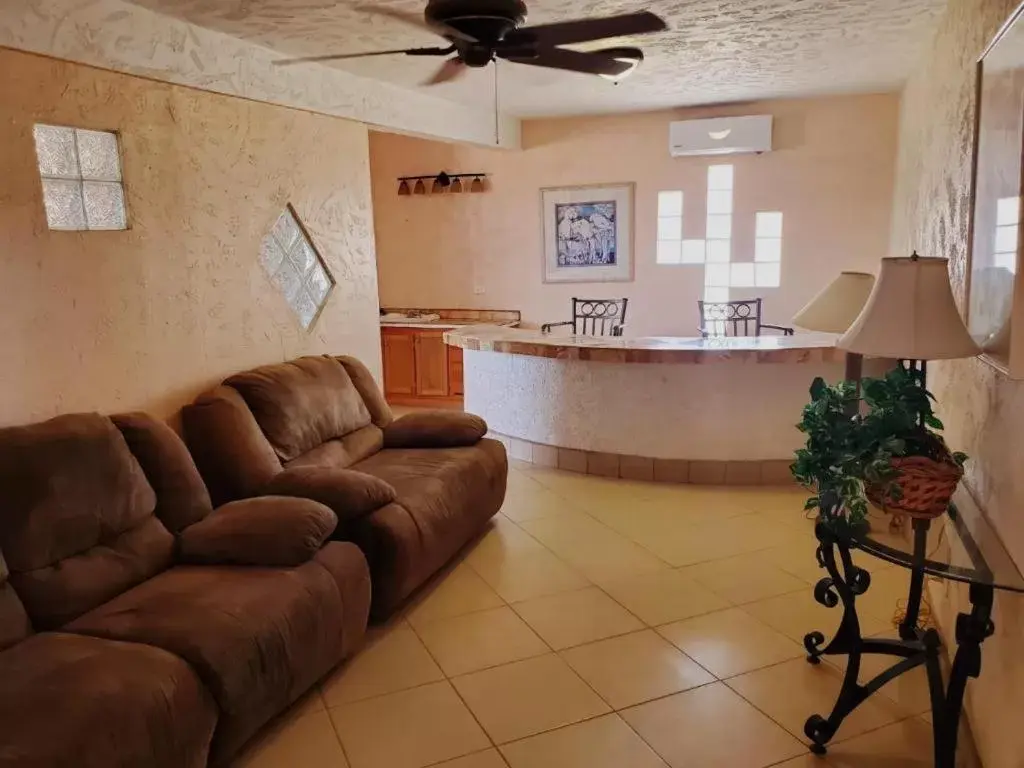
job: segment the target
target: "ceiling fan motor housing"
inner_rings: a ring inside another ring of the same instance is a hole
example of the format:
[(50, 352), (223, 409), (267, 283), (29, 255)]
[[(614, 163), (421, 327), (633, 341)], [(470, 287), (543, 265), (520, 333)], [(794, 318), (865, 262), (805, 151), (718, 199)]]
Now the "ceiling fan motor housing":
[(493, 45), (501, 41), (510, 32), (525, 23), (528, 9), (522, 0), (429, 0), (424, 16), (428, 23), (442, 23), (467, 34), (479, 41), (479, 55), (474, 55), (478, 46), (469, 45), (461, 56), (468, 66), (485, 66), (491, 61)]

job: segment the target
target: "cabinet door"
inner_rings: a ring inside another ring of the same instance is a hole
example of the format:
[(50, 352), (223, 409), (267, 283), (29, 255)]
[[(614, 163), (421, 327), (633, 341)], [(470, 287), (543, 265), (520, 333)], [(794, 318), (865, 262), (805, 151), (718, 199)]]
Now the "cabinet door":
[(428, 330), (417, 333), (415, 339), (415, 370), (416, 394), (420, 396), (431, 396), (444, 397), (448, 395), (448, 368), (447, 347), (443, 339), (443, 331)]
[(464, 393), (463, 378), (463, 352), (462, 348), (453, 346), (448, 346), (448, 361), (449, 395), (454, 396), (462, 396)]
[(415, 393), (416, 387), (415, 344), (416, 335), (402, 329), (395, 331), (386, 331), (382, 334), (385, 395), (411, 395)]

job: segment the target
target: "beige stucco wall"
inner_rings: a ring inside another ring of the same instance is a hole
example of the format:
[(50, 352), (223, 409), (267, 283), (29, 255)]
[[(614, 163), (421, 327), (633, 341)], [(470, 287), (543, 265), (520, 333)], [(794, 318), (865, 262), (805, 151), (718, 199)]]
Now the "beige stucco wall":
[[(898, 113), (897, 93), (779, 101), (613, 116), (525, 121), (522, 151), (493, 150), (373, 132), (370, 140), (381, 298), (383, 305), (521, 309), (525, 321), (534, 324), (567, 318), (571, 297), (630, 297), (628, 325), (630, 334), (693, 336), (697, 330), (697, 301), (703, 290), (703, 266), (655, 264), (657, 192), (676, 188), (684, 192), (684, 233), (687, 238), (705, 237), (707, 166), (721, 161), (734, 164), (733, 261), (753, 261), (755, 212), (777, 210), (785, 215), (781, 287), (776, 289), (733, 289), (734, 298), (764, 296), (768, 322), (785, 323), (842, 269), (875, 271), (888, 246)], [(635, 182), (634, 282), (599, 284), (543, 284), (542, 278), (541, 188), (550, 187)], [(774, 115), (774, 151), (760, 155), (676, 158), (669, 157), (668, 126), (674, 120), (745, 113)], [(492, 190), (485, 194), (398, 197), (396, 176), (439, 172), (488, 172)]]
[[(0, 392), (0, 424), (21, 423), (68, 411), (142, 409), (167, 417), (206, 386), (231, 372), (304, 354), (326, 352), (355, 354), (379, 371), (376, 276), (366, 127), (345, 120), (223, 96), (0, 49)], [(47, 230), (32, 136), (35, 121), (120, 131), (131, 230), (124, 232), (55, 233)], [(337, 287), (311, 333), (304, 332), (258, 263), (259, 243), (287, 202), (294, 204), (336, 278)]]
[[(892, 251), (899, 254), (916, 247), (923, 255), (949, 256), (955, 292), (962, 303), (968, 266), (967, 260), (976, 59), (1017, 4), (1017, 0), (952, 0), (930, 52), (906, 86), (901, 107), (900, 145), (893, 222)], [(1021, 458), (1024, 454), (1024, 383), (1014, 383), (979, 360), (935, 364), (930, 369), (930, 386), (937, 395), (950, 444), (971, 454), (966, 480), (975, 497), (997, 525), (1001, 535), (1019, 565), (1024, 567), (1024, 475), (1021, 471)], [(1018, 725), (1024, 706), (1024, 597), (1009, 595), (998, 598), (995, 615), (997, 634), (985, 644), (982, 677), (969, 686), (971, 724), (986, 768), (1019, 768), (1024, 752), (1024, 731)], [(935, 591), (937, 613), (949, 637), (956, 611), (967, 605), (965, 589), (941, 587)]]

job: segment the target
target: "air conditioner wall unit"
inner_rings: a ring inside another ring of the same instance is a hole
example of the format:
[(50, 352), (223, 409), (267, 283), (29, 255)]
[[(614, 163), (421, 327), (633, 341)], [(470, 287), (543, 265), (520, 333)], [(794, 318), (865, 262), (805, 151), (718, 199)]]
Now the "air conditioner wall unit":
[(672, 122), (670, 126), (670, 155), (676, 157), (768, 152), (772, 150), (772, 125), (773, 119), (771, 115), (756, 115), (754, 116), (728, 117)]

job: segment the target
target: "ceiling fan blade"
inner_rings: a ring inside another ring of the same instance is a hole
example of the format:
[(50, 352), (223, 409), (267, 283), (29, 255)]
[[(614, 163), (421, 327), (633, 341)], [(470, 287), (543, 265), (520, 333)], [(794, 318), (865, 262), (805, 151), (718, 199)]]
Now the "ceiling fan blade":
[(330, 54), (274, 61), (274, 66), (290, 66), (295, 64), (332, 61), (389, 55), (402, 54), (414, 56), (447, 55), (454, 51), (454, 47), (444, 48), (436, 48), (398, 49), (370, 52), (343, 54)]
[(451, 81), (462, 76), (466, 70), (465, 66), (459, 58), (455, 57), (447, 60), (434, 74), (431, 78), (424, 82), (423, 85), (428, 86)]
[(439, 23), (429, 23), (422, 13), (404, 11), (383, 7), (378, 7), (371, 5), (363, 4), (355, 6), (355, 10), (374, 15), (384, 16), (418, 28), (422, 30), (426, 30), (453, 40), (472, 43), (477, 42), (476, 38), (448, 25)]
[(636, 13), (602, 18), (584, 19), (521, 28), (506, 36), (505, 41), (511, 43), (533, 40), (542, 47), (559, 46), (609, 38), (653, 33), (667, 30), (667, 25), (664, 20), (652, 13), (644, 11)]
[(518, 63), (541, 67), (571, 71), (588, 74), (612, 76), (620, 75), (631, 69), (633, 65), (628, 62), (615, 59), (603, 54), (584, 52), (559, 48), (547, 48), (540, 50), (535, 57), (527, 57), (505, 56), (499, 52), (499, 56)]

